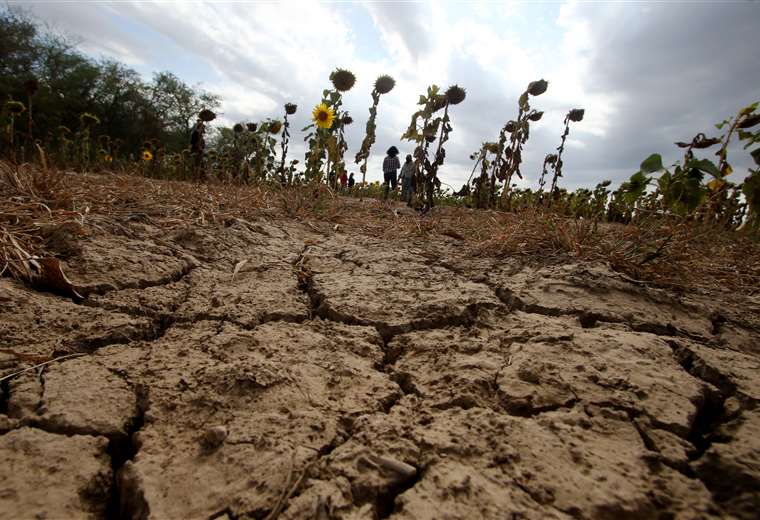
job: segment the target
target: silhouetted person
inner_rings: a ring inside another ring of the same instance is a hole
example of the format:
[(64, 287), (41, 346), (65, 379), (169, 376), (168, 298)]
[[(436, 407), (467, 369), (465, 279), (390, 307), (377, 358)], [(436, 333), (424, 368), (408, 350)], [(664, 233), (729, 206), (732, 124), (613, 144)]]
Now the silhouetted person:
[(348, 180), (348, 186), (349, 190), (351, 190), (355, 184), (354, 173), (350, 173)]
[(205, 147), (205, 140), (204, 136), (205, 130), (205, 126), (202, 120), (198, 120), (192, 131), (190, 140), (191, 150), (194, 157), (194, 168), (196, 176), (198, 176), (199, 171), (201, 179), (205, 178), (205, 173), (203, 169), (203, 155)]
[(409, 204), (411, 203), (411, 198), (414, 191), (414, 179), (415, 169), (413, 160), (411, 155), (408, 154), (399, 174), (399, 178), (402, 188), (402, 199)]
[(399, 150), (394, 146), (392, 146), (387, 150), (387, 155), (383, 162), (383, 168), (385, 188), (384, 193), (384, 200), (387, 200), (390, 187), (395, 191), (397, 186), (397, 171), (400, 167), (400, 163), (398, 159)]

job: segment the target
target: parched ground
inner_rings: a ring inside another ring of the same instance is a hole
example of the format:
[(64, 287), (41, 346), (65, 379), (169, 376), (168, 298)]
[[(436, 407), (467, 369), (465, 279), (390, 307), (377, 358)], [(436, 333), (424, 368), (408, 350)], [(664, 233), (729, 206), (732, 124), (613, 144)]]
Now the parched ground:
[(58, 360), (2, 381), (0, 403), (0, 518), (240, 519), (245, 518), (331, 519), (578, 518), (758, 518), (760, 493), (760, 296), (668, 292), (618, 273), (602, 262), (530, 262), (473, 255), (456, 235), (412, 240), (379, 239), (326, 222), (307, 222), (275, 216), (164, 228), (137, 214), (115, 226), (94, 226), (81, 238), (61, 236), (51, 246), (82, 298), (34, 290), (8, 278), (0, 278), (0, 377), (58, 356)]

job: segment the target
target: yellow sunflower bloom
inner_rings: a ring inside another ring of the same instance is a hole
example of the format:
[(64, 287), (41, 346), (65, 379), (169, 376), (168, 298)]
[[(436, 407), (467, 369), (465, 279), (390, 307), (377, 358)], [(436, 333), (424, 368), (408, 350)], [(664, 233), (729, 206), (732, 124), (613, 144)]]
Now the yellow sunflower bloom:
[(326, 105), (325, 103), (321, 103), (314, 108), (312, 115), (313, 115), (313, 119), (317, 127), (321, 128), (328, 129), (332, 127), (335, 115), (334, 110)]
[(145, 161), (151, 161), (153, 158), (153, 154), (148, 150), (144, 150), (142, 154), (142, 159)]
[(110, 154), (106, 154), (104, 157), (104, 161), (107, 163), (111, 163), (113, 159), (113, 158)]

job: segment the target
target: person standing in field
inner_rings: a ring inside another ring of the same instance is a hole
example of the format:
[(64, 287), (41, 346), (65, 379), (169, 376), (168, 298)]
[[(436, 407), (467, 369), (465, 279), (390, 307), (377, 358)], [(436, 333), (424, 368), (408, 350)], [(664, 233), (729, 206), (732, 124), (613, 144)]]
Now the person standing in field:
[(352, 190), (355, 184), (354, 174), (355, 173), (351, 172), (348, 179), (348, 186), (349, 190)]
[(402, 190), (401, 197), (408, 205), (411, 203), (411, 199), (414, 189), (414, 163), (411, 155), (409, 153), (406, 157), (405, 162), (401, 169), (399, 176), (399, 181), (401, 182)]
[(398, 157), (399, 151), (395, 146), (391, 146), (387, 151), (387, 155), (383, 162), (383, 168), (385, 189), (384, 194), (384, 200), (387, 200), (389, 192), (391, 188), (395, 191), (397, 187), (397, 170), (401, 167)]
[(339, 179), (341, 187), (341, 191), (345, 192), (347, 187), (348, 182), (348, 178), (346, 174), (345, 169), (341, 174)]
[(205, 127), (203, 121), (199, 119), (196, 124), (191, 134), (190, 144), (191, 146), (191, 151), (194, 157), (194, 169), (196, 178), (200, 172), (200, 178), (205, 179), (205, 174), (202, 163), (205, 144), (205, 137), (204, 139)]

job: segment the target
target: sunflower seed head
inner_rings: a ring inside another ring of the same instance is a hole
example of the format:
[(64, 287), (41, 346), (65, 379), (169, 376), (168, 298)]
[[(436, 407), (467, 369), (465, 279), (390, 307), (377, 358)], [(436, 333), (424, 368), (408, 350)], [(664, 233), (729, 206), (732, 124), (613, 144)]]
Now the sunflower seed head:
[(295, 114), (297, 109), (297, 105), (292, 103), (286, 103), (284, 107), (285, 109), (286, 114), (291, 115)]
[(376, 91), (381, 94), (385, 94), (391, 91), (395, 86), (395, 79), (388, 75), (383, 75), (378, 77), (376, 81), (374, 86)]
[(453, 85), (448, 88), (445, 94), (446, 98), (450, 104), (455, 105), (460, 103), (465, 100), (466, 94), (465, 89), (457, 85)]
[(205, 122), (209, 122), (215, 119), (216, 118), (216, 114), (212, 111), (208, 109), (204, 109), (200, 111), (199, 116), (200, 119)]
[(355, 75), (350, 71), (338, 68), (330, 74), (330, 79), (337, 91), (344, 92), (350, 90), (354, 86), (356, 79)]
[(240, 133), (242, 132), (244, 128), (242, 124), (238, 123), (233, 126), (233, 131), (236, 133)]

